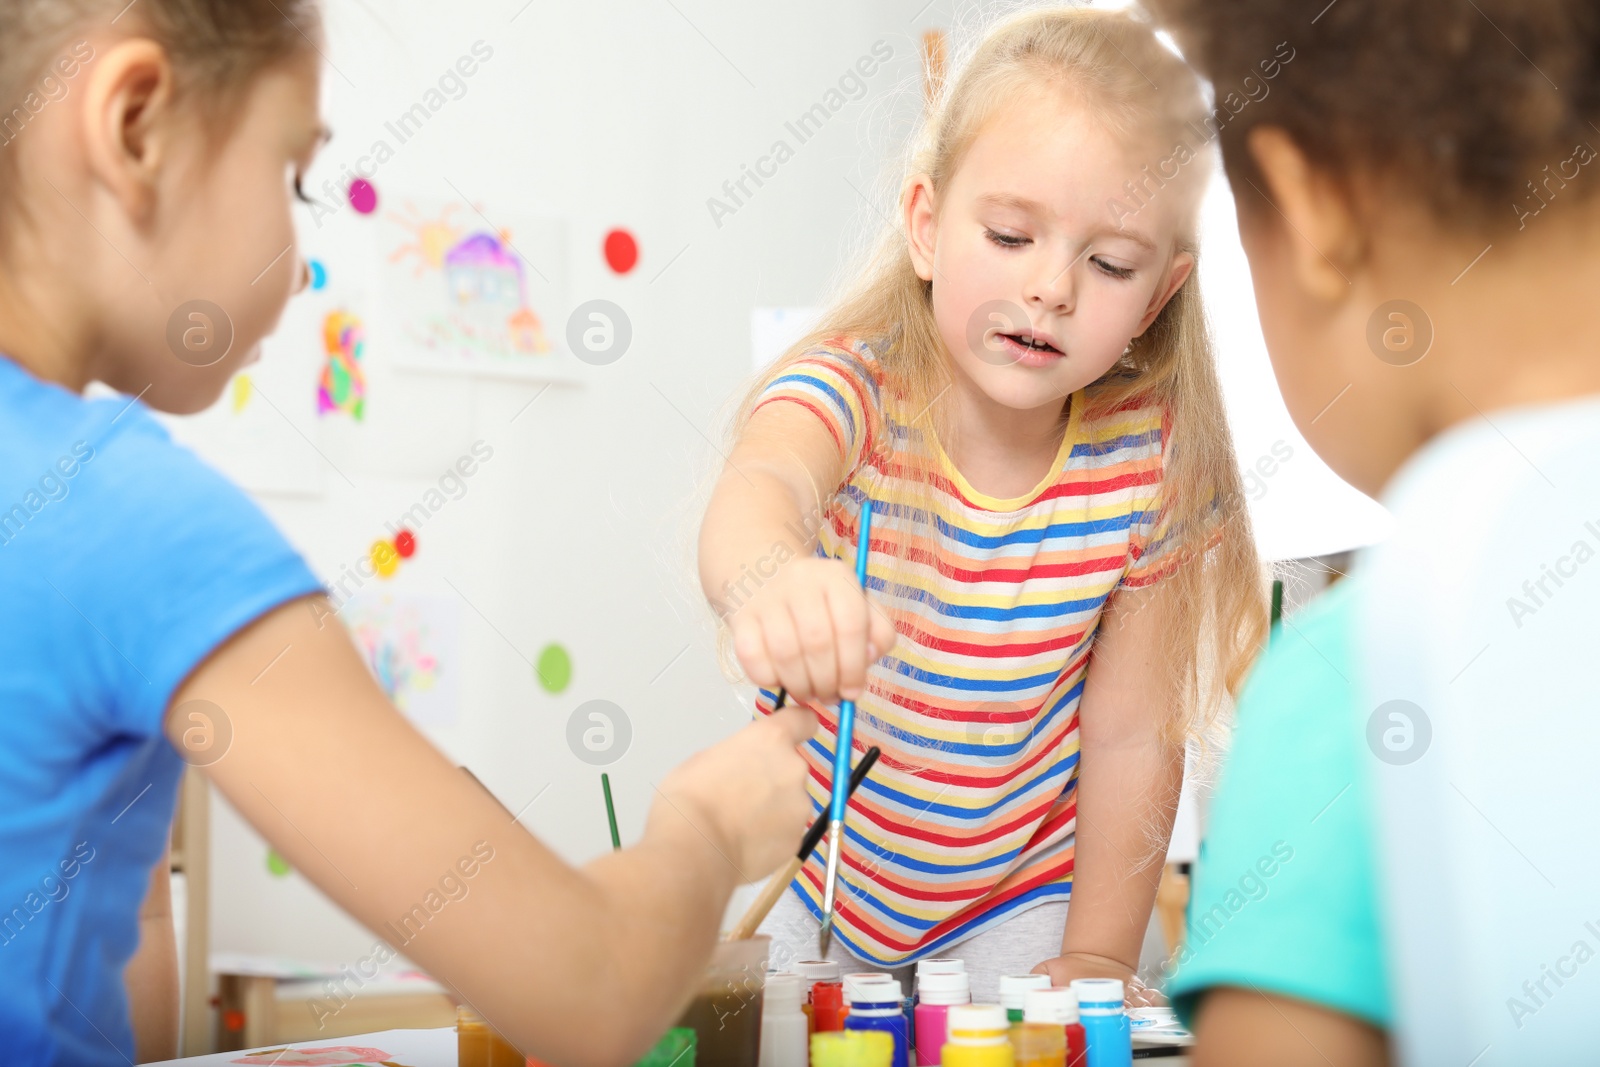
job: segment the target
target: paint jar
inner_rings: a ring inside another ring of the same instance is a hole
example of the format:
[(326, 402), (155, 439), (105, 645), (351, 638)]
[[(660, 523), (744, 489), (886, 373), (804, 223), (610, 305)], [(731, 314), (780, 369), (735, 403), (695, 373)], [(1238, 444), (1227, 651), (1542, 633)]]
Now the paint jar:
[(966, 973), (964, 960), (958, 958), (950, 957), (948, 958), (927, 958), (919, 961), (917, 965), (917, 975), (919, 979), (923, 974), (946, 973)]
[(1027, 975), (1008, 975), (999, 977), (999, 1003), (1006, 1009), (1008, 1022), (1012, 1024), (1021, 1024), (1024, 1020), (1024, 1001), (1026, 993), (1033, 989), (1049, 989), (1052, 983), (1049, 975), (1029, 974)]
[(943, 1049), (947, 1041), (947, 1014), (953, 1007), (969, 1005), (971, 1000), (969, 979), (966, 973), (926, 973), (918, 978), (919, 1001), (915, 1010), (916, 1050), (916, 1063), (922, 1067), (938, 1067)]
[(457, 1007), (458, 1062), (461, 1067), (524, 1067), (527, 1058), (489, 1026), (484, 1018), (464, 1004)]
[(1124, 1007), (1124, 989), (1121, 980), (1104, 978), (1073, 979), (1071, 987), (1078, 999), (1079, 1015), (1086, 1037), (1088, 1067), (1131, 1067), (1131, 1026)]
[(847, 1024), (852, 1010), (850, 993), (853, 982), (866, 982), (888, 980), (891, 976), (882, 972), (852, 972), (842, 976), (843, 994), (843, 1012), (841, 1019)]
[(843, 999), (843, 987), (841, 982), (833, 981), (815, 983), (812, 988), (812, 1002), (815, 1033), (838, 1032), (843, 1031), (846, 1010)]
[(891, 1067), (894, 1043), (889, 1035), (879, 1031), (855, 1031), (851, 1032), (820, 1032), (812, 1036), (810, 1067)]
[(1010, 1025), (1009, 1036), (1017, 1067), (1062, 1067), (1066, 1062), (1066, 1042), (1063, 1028), (1052, 1024), (1024, 1022)]
[(965, 965), (963, 960), (955, 958), (930, 958), (918, 961), (911, 994), (907, 1001), (906, 1014), (908, 1022), (908, 1036), (910, 1040), (910, 1050), (914, 1053), (916, 1045), (915, 1009), (919, 1001), (919, 986), (921, 977), (925, 974), (934, 974), (965, 973)]
[(820, 981), (841, 981), (841, 968), (838, 962), (830, 960), (799, 961), (794, 965), (793, 972), (800, 976), (808, 985)]
[(1044, 1023), (1061, 1027), (1064, 1034), (1067, 1067), (1086, 1067), (1086, 1039), (1084, 1029), (1079, 1020), (1077, 996), (1070, 988), (1053, 988), (1041, 990), (1030, 990), (1025, 997), (1025, 1023)]
[(807, 1067), (808, 1041), (807, 1018), (801, 1009), (802, 979), (796, 974), (773, 974), (767, 976), (764, 992), (760, 1044), (759, 1067)]
[(891, 1061), (893, 1067), (908, 1067), (908, 1046), (906, 1020), (903, 1011), (900, 982), (888, 976), (851, 976), (859, 979), (853, 982), (847, 977), (845, 987), (851, 1010), (845, 1024), (847, 1031), (871, 1031), (888, 1033), (894, 1041), (894, 1049)]
[[(695, 1031), (684, 1028), (675, 1028), (668, 1031), (651, 1051), (633, 1067), (694, 1067), (696, 1043)], [(534, 1067), (535, 1062), (530, 1058), (528, 1067)]]
[(819, 961), (802, 961), (794, 964), (794, 972), (802, 979), (802, 1009), (807, 1019), (808, 1034), (816, 1032), (812, 1005), (812, 989), (817, 982), (828, 981), (840, 981), (840, 965), (833, 961), (821, 960)]
[(677, 1025), (694, 1030), (697, 1038), (696, 1061), (699, 1067), (749, 1067), (759, 1061), (763, 994), (770, 937), (758, 935), (750, 939), (719, 942), (700, 981), (696, 996)]
[(950, 1006), (947, 1019), (948, 1039), (942, 1050), (940, 1064), (944, 1067), (1015, 1067), (1013, 1048), (1007, 1038), (1009, 1027), (1004, 1008), (996, 1004), (968, 1005)]
[(847, 1003), (849, 993), (852, 983), (867, 983), (878, 981), (892, 980), (892, 976), (882, 972), (852, 972), (842, 976), (841, 980), (845, 989)]
[(898, 982), (890, 975), (882, 972), (856, 972), (843, 976), (842, 981), (846, 1004), (851, 1003), (851, 994), (854, 987), (892, 982), (898, 986)]
[(938, 974), (966, 974), (965, 964), (963, 960), (955, 958), (930, 958), (918, 961), (916, 971), (916, 979), (913, 990), (913, 1002), (919, 1001), (921, 980), (925, 975)]

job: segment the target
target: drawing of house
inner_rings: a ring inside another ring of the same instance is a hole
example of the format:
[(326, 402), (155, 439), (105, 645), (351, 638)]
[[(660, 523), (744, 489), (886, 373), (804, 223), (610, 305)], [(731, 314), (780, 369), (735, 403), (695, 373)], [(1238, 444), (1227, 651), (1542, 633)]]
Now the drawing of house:
[(498, 236), (480, 232), (466, 237), (447, 252), (444, 259), (444, 272), (451, 296), (459, 306), (468, 307), (481, 303), (516, 308), (525, 307), (524, 269), (520, 260)]

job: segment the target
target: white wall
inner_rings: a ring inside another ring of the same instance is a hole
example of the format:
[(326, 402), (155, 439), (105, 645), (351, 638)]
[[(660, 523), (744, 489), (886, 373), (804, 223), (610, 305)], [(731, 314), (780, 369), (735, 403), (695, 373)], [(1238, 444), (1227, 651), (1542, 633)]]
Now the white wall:
[[(883, 181), (920, 106), (919, 33), (957, 20), (948, 0), (830, 0), (791, 6), (698, 0), (554, 3), (517, 0), (329, 0), (325, 108), (336, 137), (309, 176), (312, 189), (366, 151), (374, 138), (480, 39), (495, 52), (453, 100), (373, 178), (387, 211), (411, 196), (472, 198), (486, 208), (566, 218), (571, 301), (602, 297), (620, 304), (633, 323), (633, 347), (618, 363), (588, 370), (583, 385), (554, 387), (517, 418), (539, 385), (399, 374), (374, 283), (373, 219), (344, 212), (320, 229), (305, 221), (305, 250), (339, 266), (332, 290), (361, 306), (372, 326), (370, 417), (357, 429), (310, 413), (319, 350), (315, 300), (287, 316), (266, 357), (282, 368), (272, 399), (314, 444), (282, 426), (277, 446), (320, 472), (321, 495), (263, 495), (264, 505), (325, 577), (333, 580), (476, 439), (495, 449), (466, 492), (420, 530), (421, 548), (390, 588), (459, 601), (459, 720), (433, 736), (516, 811), (538, 796), (521, 821), (574, 862), (609, 847), (596, 768), (575, 759), (565, 741), (568, 714), (591, 697), (616, 701), (633, 723), (632, 750), (610, 767), (624, 841), (638, 835), (656, 782), (669, 767), (748, 720), (748, 700), (724, 681), (715, 658), (714, 633), (693, 576), (693, 534), (723, 433), (722, 415), (750, 368), (749, 309), (816, 304), (849, 248), (890, 205)], [(267, 877), (264, 844), (220, 801), (215, 821), (214, 948), (340, 964), (367, 954), (373, 940), (298, 877)], [(1212, 253), (1206, 281), (1230, 323), (1223, 335), (1246, 358), (1227, 373), (1237, 418), (1269, 409), (1266, 423), (1240, 427), (1241, 454), (1251, 462), (1288, 424), (1263, 371), (1241, 259)], [(783, 124), (809, 108), (880, 39), (894, 56), (812, 141), (799, 145)], [(796, 156), (718, 227), (705, 203), (782, 137)], [(563, 642), (576, 661), (572, 687), (555, 697), (539, 689), (528, 661), (549, 641)], [(643, 259), (628, 277), (611, 275), (599, 254), (603, 233), (620, 224), (638, 235)], [(1276, 487), (1321, 466), (1300, 441), (1298, 456)], [(217, 423), (213, 412), (184, 431), (205, 449)]]
[[(372, 218), (345, 211), (319, 229), (305, 216), (304, 249), (335, 267), (329, 291), (352, 297), (371, 328), (369, 416), (360, 428), (310, 413), (320, 349), (315, 329), (325, 293), (287, 316), (265, 359), (300, 368), (287, 386), (260, 367), (261, 386), (332, 463), (284, 426), (277, 445), (321, 466), (321, 496), (262, 495), (263, 503), (325, 578), (334, 579), (477, 438), (496, 449), (466, 491), (419, 530), (421, 549), (386, 588), (400, 592), (462, 596), (458, 724), (433, 734), (452, 757), (468, 765), (514, 812), (547, 787), (521, 821), (574, 862), (609, 847), (597, 769), (574, 759), (564, 738), (568, 714), (585, 699), (606, 698), (623, 707), (635, 730), (630, 752), (610, 767), (624, 841), (636, 836), (662, 773), (748, 719), (748, 703), (725, 682), (715, 661), (714, 632), (694, 581), (692, 546), (704, 489), (716, 470), (725, 405), (749, 373), (751, 307), (816, 303), (852, 236), (877, 218), (853, 188), (876, 192), (885, 144), (896, 144), (917, 105), (917, 35), (940, 14), (938, 3), (913, 19), (917, 5), (843, 0), (787, 8), (689, 0), (595, 4), (473, 0), (454, 4), (329, 0), (325, 100), (334, 139), (308, 177), (311, 190), (354, 160), (476, 40), (495, 49), (460, 99), (449, 103), (373, 177), (385, 212), (409, 196), (454, 197), (451, 183), (494, 217), (500, 209), (567, 219), (571, 301), (603, 296), (625, 309), (635, 333), (629, 353), (576, 387), (556, 386), (512, 423), (539, 385), (401, 374), (392, 369), (373, 275)], [(373, 941), (298, 876), (268, 877), (264, 843), (221, 802), (217, 803), (214, 948), (341, 963), (368, 953)], [(812, 140), (799, 145), (783, 124), (813, 104), (880, 39), (894, 57)], [(796, 153), (737, 213), (715, 224), (705, 202), (782, 136)], [(571, 688), (556, 697), (541, 690), (527, 661), (553, 639), (568, 647), (576, 664)], [(604, 265), (600, 241), (613, 225), (632, 229), (643, 251), (637, 269), (619, 278)], [(183, 431), (203, 449), (215, 439), (216, 411)]]

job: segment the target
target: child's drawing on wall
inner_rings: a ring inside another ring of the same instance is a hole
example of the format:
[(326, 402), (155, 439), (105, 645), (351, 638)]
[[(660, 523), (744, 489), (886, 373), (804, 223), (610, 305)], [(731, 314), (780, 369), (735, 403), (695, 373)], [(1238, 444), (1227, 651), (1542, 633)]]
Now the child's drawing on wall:
[(402, 211), (387, 217), (405, 236), (386, 256), (386, 282), (403, 337), (434, 362), (467, 368), (486, 357), (506, 364), (550, 353), (552, 346), (538, 304), (548, 309), (556, 302), (551, 276), (561, 261), (560, 227), (551, 223), (498, 227), (455, 204), (445, 204), (430, 212), (409, 202)]

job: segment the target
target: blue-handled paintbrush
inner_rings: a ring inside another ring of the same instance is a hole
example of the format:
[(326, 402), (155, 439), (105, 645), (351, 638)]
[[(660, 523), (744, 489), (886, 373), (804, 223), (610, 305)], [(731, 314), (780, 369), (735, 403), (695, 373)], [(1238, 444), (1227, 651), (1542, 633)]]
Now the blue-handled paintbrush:
[[(823, 912), (819, 934), (820, 958), (826, 959), (831, 940), (831, 928), (835, 912), (840, 852), (849, 789), (855, 708), (854, 700), (840, 701), (832, 783)], [(865, 499), (859, 516), (856, 574), (862, 589), (866, 589), (872, 513), (872, 501)]]

